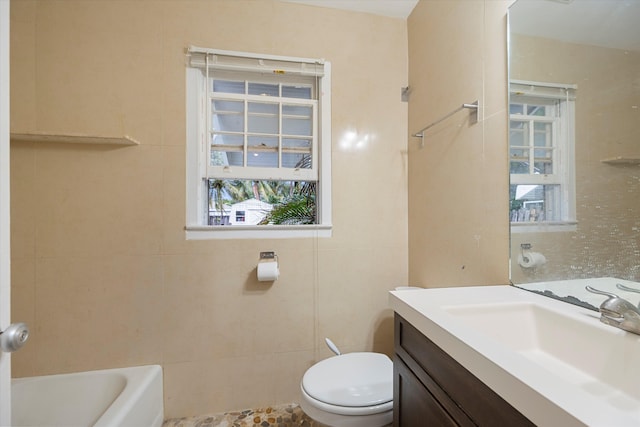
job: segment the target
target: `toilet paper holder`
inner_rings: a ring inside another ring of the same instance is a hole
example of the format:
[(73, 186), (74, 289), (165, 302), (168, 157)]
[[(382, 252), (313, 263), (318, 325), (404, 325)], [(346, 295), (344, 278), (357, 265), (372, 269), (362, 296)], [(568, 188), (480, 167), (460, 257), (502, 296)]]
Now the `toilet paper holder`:
[(528, 251), (532, 249), (532, 244), (530, 243), (523, 243), (520, 245), (521, 249), (521, 254), (523, 258), (524, 261), (527, 262), (529, 261), (529, 258), (525, 252), (526, 251)]
[(267, 252), (260, 252), (260, 259), (257, 266), (256, 271), (258, 281), (263, 282), (273, 282), (277, 280), (280, 274), (277, 255), (272, 250)]
[(526, 244), (521, 244), (521, 253), (518, 257), (518, 264), (523, 268), (527, 269), (531, 269), (539, 267), (547, 263), (546, 257), (541, 253), (531, 251), (532, 245), (528, 243), (524, 243)]

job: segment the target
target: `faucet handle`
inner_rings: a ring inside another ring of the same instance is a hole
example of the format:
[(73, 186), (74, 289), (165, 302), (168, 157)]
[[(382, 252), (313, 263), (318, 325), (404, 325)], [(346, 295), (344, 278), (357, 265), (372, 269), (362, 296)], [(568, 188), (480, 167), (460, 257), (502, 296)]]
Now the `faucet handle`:
[[(629, 292), (640, 293), (640, 289), (635, 288), (623, 285), (624, 284), (617, 283), (616, 286), (618, 289)], [(637, 307), (640, 309), (640, 301), (639, 299)]]
[(640, 334), (640, 310), (633, 304), (615, 294), (603, 291), (587, 286), (586, 291), (610, 297), (600, 304), (599, 310), (602, 316), (600, 320), (604, 323), (636, 334)]
[(593, 293), (608, 296), (611, 298), (619, 298), (618, 295), (612, 293), (599, 290), (590, 286), (585, 286), (585, 289), (590, 292)]
[(615, 294), (603, 291), (593, 288), (590, 286), (585, 286), (587, 291), (594, 293), (610, 297), (600, 304), (600, 312), (604, 315), (614, 318), (623, 317), (628, 311), (634, 312), (640, 316), (640, 312), (636, 306)]

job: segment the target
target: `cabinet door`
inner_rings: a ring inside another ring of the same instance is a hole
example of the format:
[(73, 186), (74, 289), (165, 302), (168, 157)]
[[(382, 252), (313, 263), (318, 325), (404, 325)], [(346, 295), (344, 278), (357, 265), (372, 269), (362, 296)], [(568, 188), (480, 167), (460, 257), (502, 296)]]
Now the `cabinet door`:
[[(460, 425), (454, 419), (444, 408), (438, 400), (432, 393), (430, 389), (438, 394), (438, 390), (431, 389), (435, 384), (430, 384), (428, 389), (408, 367), (397, 357), (395, 358), (394, 365), (394, 427), (456, 427)], [(443, 398), (442, 394), (439, 398)]]
[[(404, 319), (396, 314), (395, 319), (395, 349), (396, 357), (394, 363), (401, 361), (429, 391), (447, 413), (460, 425), (468, 425), (488, 427), (501, 426), (535, 427), (534, 424), (470, 372)], [(451, 425), (432, 423), (427, 420), (422, 426)], [(406, 424), (417, 427), (422, 424)], [(398, 399), (394, 395), (394, 401)]]

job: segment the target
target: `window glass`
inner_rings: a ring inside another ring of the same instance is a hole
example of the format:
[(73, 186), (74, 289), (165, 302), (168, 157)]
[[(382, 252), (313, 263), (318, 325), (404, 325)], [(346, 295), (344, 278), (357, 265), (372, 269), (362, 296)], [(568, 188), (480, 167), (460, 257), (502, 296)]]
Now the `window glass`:
[(213, 91), (216, 92), (228, 93), (243, 94), (245, 93), (245, 81), (239, 81), (223, 80), (215, 79), (212, 80), (213, 86)]
[(279, 84), (273, 84), (257, 83), (249, 82), (248, 87), (248, 92), (250, 95), (271, 96), (277, 97), (280, 96), (279, 89)]
[(256, 133), (279, 134), (279, 107), (277, 104), (265, 103), (249, 102), (248, 107), (248, 132)]
[(312, 99), (312, 86), (294, 86), (282, 85), (282, 96), (288, 98)]
[(312, 118), (312, 107), (308, 106), (283, 105), (283, 128), (282, 133), (288, 135), (312, 136), (312, 127), (313, 123)]
[(282, 142), (283, 148), (282, 161), (283, 167), (290, 168), (310, 169), (312, 166), (312, 158), (311, 153), (312, 141), (309, 139), (283, 138)]
[(243, 145), (244, 139), (242, 135), (214, 134), (212, 138), (211, 155), (210, 164), (216, 166), (243, 166)]
[(247, 162), (248, 166), (257, 167), (267, 167), (276, 168), (279, 166), (278, 159), (278, 137), (254, 136), (248, 136), (248, 151)]
[(511, 222), (532, 222), (559, 221), (562, 219), (559, 214), (558, 204), (560, 204), (561, 188), (557, 183), (552, 185), (510, 185), (511, 215)]
[(232, 225), (237, 222), (241, 222), (245, 225), (262, 225), (271, 224), (282, 225), (299, 223), (304, 224), (313, 224), (317, 222), (316, 199), (316, 193), (317, 183), (311, 182), (253, 180), (212, 179), (208, 181), (208, 203), (207, 216), (209, 225)]
[(230, 132), (243, 132), (244, 128), (244, 102), (240, 101), (222, 100), (214, 100), (212, 107), (212, 126), (214, 131), (216, 130)]

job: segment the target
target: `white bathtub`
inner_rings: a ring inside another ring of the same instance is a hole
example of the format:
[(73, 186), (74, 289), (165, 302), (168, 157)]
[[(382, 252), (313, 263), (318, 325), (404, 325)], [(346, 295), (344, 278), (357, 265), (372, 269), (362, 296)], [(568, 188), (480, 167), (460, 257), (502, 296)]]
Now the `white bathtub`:
[(12, 426), (20, 426), (127, 427), (160, 427), (163, 421), (163, 388), (161, 367), (157, 365), (33, 377), (12, 379)]

